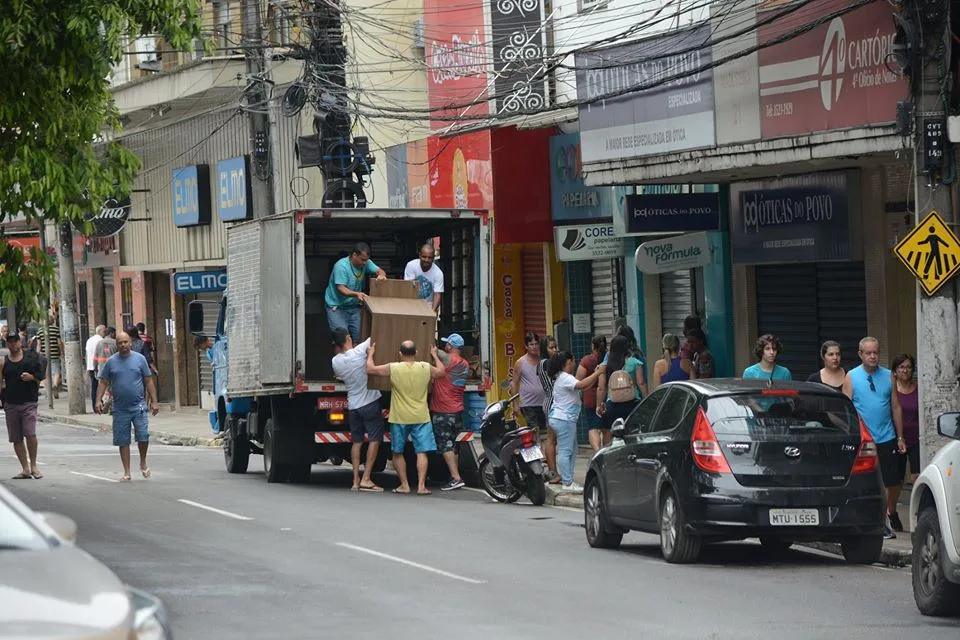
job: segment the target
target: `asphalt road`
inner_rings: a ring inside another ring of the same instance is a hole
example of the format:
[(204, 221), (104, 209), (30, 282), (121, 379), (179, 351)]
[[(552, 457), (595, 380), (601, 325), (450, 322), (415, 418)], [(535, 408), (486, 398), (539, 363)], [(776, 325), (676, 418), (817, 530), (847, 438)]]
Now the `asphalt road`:
[[(267, 485), (256, 457), (244, 477), (226, 474), (219, 450), (155, 446), (151, 463), (153, 478), (120, 485), (120, 462), (106, 435), (64, 426), (41, 426), (42, 480), (2, 481), (34, 509), (58, 511), (78, 521), (81, 546), (113, 568), (125, 581), (160, 596), (168, 606), (178, 640), (202, 639), (350, 637), (520, 639), (548, 638), (765, 639), (957, 639), (958, 623), (920, 617), (913, 604), (909, 572), (878, 567), (849, 567), (835, 557), (804, 550), (773, 559), (754, 543), (725, 544), (706, 549), (701, 565), (672, 567), (660, 560), (656, 537), (631, 533), (620, 551), (593, 551), (585, 543), (581, 514), (570, 510), (491, 503), (482, 492), (464, 491), (426, 497), (349, 493), (350, 469), (317, 465), (309, 486)], [(12, 452), (0, 459), (0, 478), (8, 478), (18, 470)], [(396, 486), (395, 478), (386, 473), (380, 481)]]

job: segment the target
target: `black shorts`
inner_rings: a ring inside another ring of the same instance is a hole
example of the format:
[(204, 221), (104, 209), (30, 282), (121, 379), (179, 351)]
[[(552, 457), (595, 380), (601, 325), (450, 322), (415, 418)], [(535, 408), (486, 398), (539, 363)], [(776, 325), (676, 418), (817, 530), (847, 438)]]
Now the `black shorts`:
[(908, 459), (910, 472), (912, 474), (918, 474), (922, 471), (920, 459), (920, 447), (919, 443), (911, 446), (908, 445), (907, 453), (904, 457)]
[(626, 419), (638, 404), (638, 400), (620, 403), (615, 403), (608, 400), (606, 403), (605, 412), (603, 418), (603, 429), (611, 429), (613, 423), (616, 419), (621, 418)]
[(894, 487), (902, 485), (903, 483), (906, 470), (907, 456), (899, 453), (897, 449), (897, 439), (882, 443), (877, 443), (879, 469), (884, 487)]
[(385, 429), (385, 424), (379, 400), (377, 400), (357, 409), (349, 410), (349, 423), (351, 436), (353, 443), (362, 443), (365, 435), (370, 442), (379, 442), (383, 440)]
[(521, 412), (526, 422), (528, 427), (535, 428), (541, 428), (546, 426), (546, 418), (544, 410), (541, 406), (528, 406), (526, 407), (521, 407)]

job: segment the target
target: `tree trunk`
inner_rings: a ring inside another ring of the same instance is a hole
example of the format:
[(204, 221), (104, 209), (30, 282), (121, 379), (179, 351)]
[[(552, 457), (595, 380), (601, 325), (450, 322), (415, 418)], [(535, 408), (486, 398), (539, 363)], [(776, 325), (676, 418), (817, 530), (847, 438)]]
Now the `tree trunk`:
[[(73, 255), (73, 234), (70, 222), (63, 222), (59, 228), (58, 257), (61, 305), (60, 320), (61, 337), (64, 343), (63, 359), (61, 365), (67, 376), (69, 415), (85, 414), (85, 364), (80, 340), (77, 311), (77, 299)], [(52, 379), (48, 384), (48, 388), (52, 383)]]

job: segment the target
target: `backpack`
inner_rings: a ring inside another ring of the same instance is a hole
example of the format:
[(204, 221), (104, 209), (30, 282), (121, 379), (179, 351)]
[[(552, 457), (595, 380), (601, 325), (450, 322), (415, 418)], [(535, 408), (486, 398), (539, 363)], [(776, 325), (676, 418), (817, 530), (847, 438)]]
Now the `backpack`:
[(621, 369), (612, 373), (609, 379), (610, 399), (613, 403), (618, 403), (631, 402), (635, 400), (635, 382), (625, 370)]

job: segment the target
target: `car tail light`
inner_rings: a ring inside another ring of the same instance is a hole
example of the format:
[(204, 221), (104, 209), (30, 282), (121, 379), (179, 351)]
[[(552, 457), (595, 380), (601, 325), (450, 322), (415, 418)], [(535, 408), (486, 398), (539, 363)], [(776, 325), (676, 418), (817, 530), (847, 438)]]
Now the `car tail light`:
[(522, 446), (525, 448), (531, 447), (535, 445), (535, 437), (533, 431), (526, 431), (520, 434)]
[(861, 443), (852, 470), (852, 474), (862, 474), (875, 472), (878, 464), (878, 456), (876, 444), (862, 420), (858, 417), (861, 437)]
[(699, 408), (691, 440), (691, 448), (695, 462), (699, 468), (705, 471), (715, 473), (731, 473), (730, 468), (724, 456), (719, 443), (711, 426), (702, 409)]

